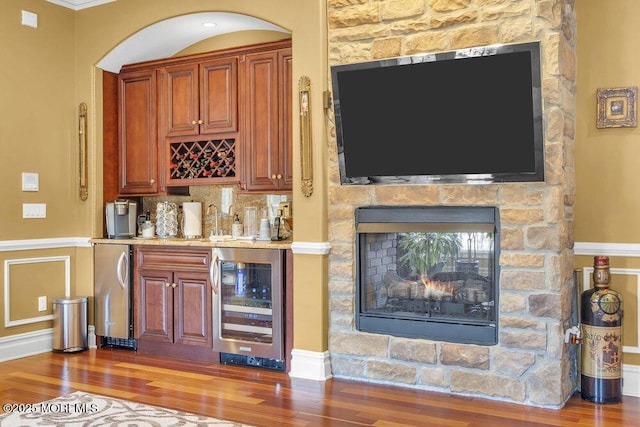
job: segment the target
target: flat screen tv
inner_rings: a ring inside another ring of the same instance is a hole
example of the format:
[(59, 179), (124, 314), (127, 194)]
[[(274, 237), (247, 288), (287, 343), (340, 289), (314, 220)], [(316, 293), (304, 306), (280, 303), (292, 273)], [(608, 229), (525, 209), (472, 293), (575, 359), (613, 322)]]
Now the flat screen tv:
[(540, 59), (540, 42), (534, 42), (486, 46), (332, 66), (331, 71), (334, 109), (341, 184), (394, 184), (534, 182), (544, 181), (544, 151)]

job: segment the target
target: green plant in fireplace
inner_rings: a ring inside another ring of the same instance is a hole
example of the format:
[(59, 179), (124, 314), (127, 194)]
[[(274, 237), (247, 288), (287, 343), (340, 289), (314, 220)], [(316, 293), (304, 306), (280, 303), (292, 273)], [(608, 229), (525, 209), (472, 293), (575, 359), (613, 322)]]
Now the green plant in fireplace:
[(410, 267), (413, 275), (420, 276), (429, 276), (436, 272), (441, 265), (449, 259), (455, 260), (458, 256), (462, 245), (460, 234), (456, 233), (422, 232), (410, 232), (399, 234), (398, 241), (398, 247), (403, 251), (398, 260), (400, 263)]

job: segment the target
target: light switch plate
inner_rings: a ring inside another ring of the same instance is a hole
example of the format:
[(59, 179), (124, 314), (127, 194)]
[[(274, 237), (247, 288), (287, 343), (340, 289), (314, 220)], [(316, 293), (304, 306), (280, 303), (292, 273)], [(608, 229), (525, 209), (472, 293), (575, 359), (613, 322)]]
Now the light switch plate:
[(22, 22), (21, 20), (22, 25), (27, 26), (34, 28), (38, 28), (38, 15), (35, 13), (23, 10), (21, 12)]
[(23, 204), (23, 218), (46, 218), (46, 204)]
[(22, 191), (39, 191), (39, 173), (22, 173)]

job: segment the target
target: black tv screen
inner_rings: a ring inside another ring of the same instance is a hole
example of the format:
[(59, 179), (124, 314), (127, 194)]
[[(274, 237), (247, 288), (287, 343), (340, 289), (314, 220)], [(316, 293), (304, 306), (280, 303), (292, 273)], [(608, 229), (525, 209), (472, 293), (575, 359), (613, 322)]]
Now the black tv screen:
[(517, 44), (476, 47), (447, 52), (400, 57), (367, 62), (332, 66), (331, 72), (341, 184), (430, 183), (445, 182), (479, 183), (544, 181), (544, 146), (542, 126), (542, 106), (539, 41)]

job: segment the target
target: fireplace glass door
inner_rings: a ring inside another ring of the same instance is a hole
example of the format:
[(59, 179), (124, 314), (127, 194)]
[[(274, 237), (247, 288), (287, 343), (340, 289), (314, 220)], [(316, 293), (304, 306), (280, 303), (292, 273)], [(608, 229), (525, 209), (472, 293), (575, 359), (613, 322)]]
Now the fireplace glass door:
[(358, 330), (462, 343), (494, 344), (498, 341), (496, 326), (498, 275), (496, 242), (499, 242), (498, 232), (497, 209), (472, 207), (367, 207), (356, 211), (358, 264), (357, 273), (358, 310), (356, 322)]

